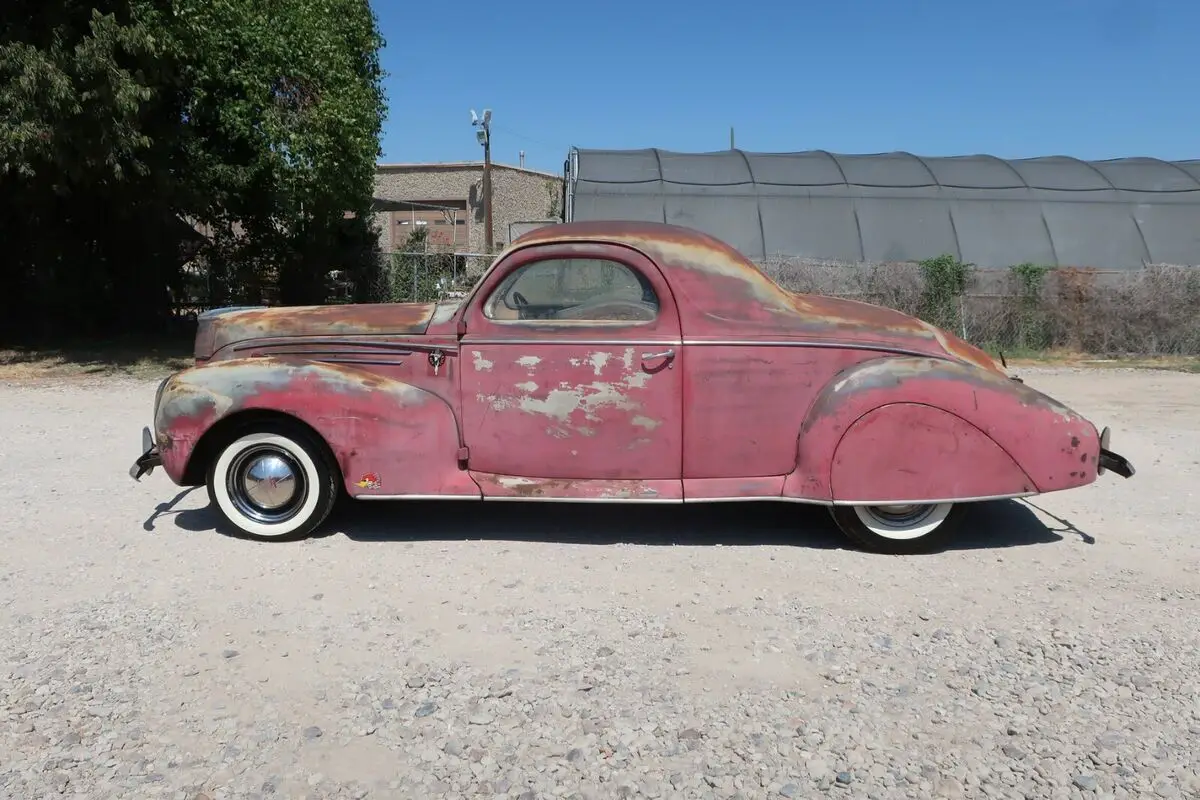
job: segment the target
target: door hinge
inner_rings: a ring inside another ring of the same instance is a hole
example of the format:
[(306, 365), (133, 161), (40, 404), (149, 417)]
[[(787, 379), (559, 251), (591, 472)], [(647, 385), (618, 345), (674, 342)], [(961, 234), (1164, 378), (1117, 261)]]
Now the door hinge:
[(460, 466), (461, 467), (465, 467), (469, 458), (469, 448), (466, 446), (461, 446), (457, 452), (457, 460)]

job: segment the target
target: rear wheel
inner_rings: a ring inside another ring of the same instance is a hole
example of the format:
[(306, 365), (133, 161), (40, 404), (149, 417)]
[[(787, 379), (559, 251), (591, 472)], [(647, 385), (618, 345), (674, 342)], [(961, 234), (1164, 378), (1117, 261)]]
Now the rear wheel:
[(211, 503), (242, 537), (263, 541), (284, 541), (301, 539), (311, 534), (328, 516), (336, 503), (338, 471), (324, 447), (298, 426), (270, 423), (243, 432), (222, 448), (210, 466), (207, 477), (207, 487)]
[(857, 544), (871, 551), (893, 554), (912, 554), (929, 552), (941, 546), (954, 534), (967, 510), (965, 505), (950, 503), (934, 504), (914, 504), (835, 506), (831, 508), (832, 517), (843, 533)]

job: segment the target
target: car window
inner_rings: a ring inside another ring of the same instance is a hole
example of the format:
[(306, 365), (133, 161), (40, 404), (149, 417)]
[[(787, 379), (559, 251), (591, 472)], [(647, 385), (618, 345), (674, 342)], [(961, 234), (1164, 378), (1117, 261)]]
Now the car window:
[(660, 305), (652, 286), (639, 272), (615, 261), (600, 259), (548, 259), (523, 265), (501, 282), (484, 305), (484, 313), (489, 319), (532, 321), (652, 321), (656, 316)]

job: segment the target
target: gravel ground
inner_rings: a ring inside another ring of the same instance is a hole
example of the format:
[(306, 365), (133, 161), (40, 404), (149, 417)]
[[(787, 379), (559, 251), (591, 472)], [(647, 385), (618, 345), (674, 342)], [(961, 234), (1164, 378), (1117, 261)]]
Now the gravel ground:
[(217, 534), (203, 489), (183, 493), (159, 472), (137, 485), (127, 477), (155, 384), (122, 378), (0, 384), (0, 495), (8, 530), (0, 570), (0, 796), (25, 800), (63, 795), (114, 798), (744, 797), (1200, 797), (1200, 537), (1200, 375), (1112, 370), (1029, 369), (1025, 378), (1114, 429), (1113, 445), (1139, 467), (1132, 481), (1109, 475), (1079, 491), (980, 507), (958, 548), (928, 557), (884, 557), (846, 549), (822, 509), (761, 504), (677, 509), (433, 503), (345, 507), (332, 519), (333, 535), (297, 544), (256, 544)]

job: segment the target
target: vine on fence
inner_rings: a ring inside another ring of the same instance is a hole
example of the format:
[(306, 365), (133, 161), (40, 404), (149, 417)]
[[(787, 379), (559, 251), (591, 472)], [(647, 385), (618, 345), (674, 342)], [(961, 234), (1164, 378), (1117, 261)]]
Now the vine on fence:
[(919, 317), (945, 330), (965, 333), (963, 306), (963, 300), (975, 265), (963, 262), (948, 253), (921, 261), (919, 265), (923, 281)]
[(1023, 350), (1038, 350), (1046, 348), (1051, 344), (1053, 335), (1043, 299), (1046, 277), (1051, 270), (1049, 266), (1025, 262), (1010, 267), (1010, 273), (1016, 284), (1015, 311), (1016, 316), (1011, 345)]
[[(1095, 298), (1096, 270), (1087, 268), (1066, 267), (1055, 270), (1059, 314), (1064, 330), (1063, 341), (1071, 350), (1083, 352), (1092, 341), (1091, 331), (1092, 315), (1092, 305)], [(1101, 350), (1108, 349), (1102, 346)]]

